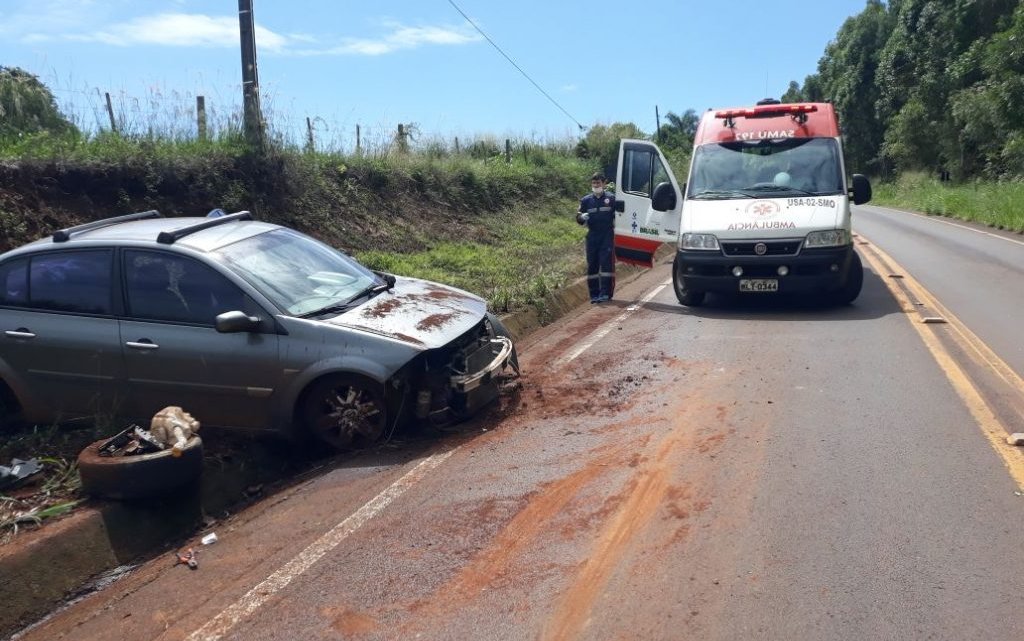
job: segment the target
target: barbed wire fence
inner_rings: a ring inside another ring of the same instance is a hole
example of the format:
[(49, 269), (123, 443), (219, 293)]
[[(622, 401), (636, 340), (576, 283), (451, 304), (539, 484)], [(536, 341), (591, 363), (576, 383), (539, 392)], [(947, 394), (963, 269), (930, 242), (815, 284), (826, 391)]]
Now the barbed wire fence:
[[(518, 155), (528, 159), (532, 149), (571, 153), (579, 138), (568, 130), (558, 135), (538, 134), (501, 137), (489, 134), (457, 135), (428, 131), (416, 122), (390, 123), (364, 123), (312, 114), (297, 114), (294, 109), (280, 108), (275, 93), (265, 92), (261, 97), (263, 115), (270, 139), (280, 145), (315, 152), (376, 157), (407, 153), (421, 153), (439, 157), (467, 155), (477, 158), (503, 158), (510, 163)], [(243, 135), (242, 101), (232, 98), (241, 94), (238, 86), (207, 94), (191, 91), (167, 90), (154, 86), (139, 96), (124, 90), (105, 91), (99, 88), (51, 87), (59, 107), (69, 120), (87, 135), (99, 135), (109, 131), (128, 138), (181, 142), (221, 139)]]

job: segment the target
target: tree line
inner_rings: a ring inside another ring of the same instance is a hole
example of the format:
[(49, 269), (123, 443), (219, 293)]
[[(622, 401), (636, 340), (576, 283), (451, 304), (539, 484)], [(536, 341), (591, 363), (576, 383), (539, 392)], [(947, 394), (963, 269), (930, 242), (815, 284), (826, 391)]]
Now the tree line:
[(1024, 176), (1024, 2), (1017, 0), (868, 0), (864, 10), (846, 20), (818, 63), (817, 72), (806, 77), (802, 84), (792, 80), (782, 98), (785, 102), (830, 101), (837, 107), (844, 135), (848, 163), (852, 170), (888, 177), (905, 170), (922, 170), (956, 178), (1018, 179)]

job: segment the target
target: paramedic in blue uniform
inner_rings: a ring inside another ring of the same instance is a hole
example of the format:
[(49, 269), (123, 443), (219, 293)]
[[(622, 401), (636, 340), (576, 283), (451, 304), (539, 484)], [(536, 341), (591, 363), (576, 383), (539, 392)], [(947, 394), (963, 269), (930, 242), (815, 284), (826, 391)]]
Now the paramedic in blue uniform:
[(605, 190), (607, 182), (606, 177), (600, 173), (594, 173), (591, 179), (592, 192), (581, 199), (576, 219), (579, 224), (588, 226), (586, 240), (587, 276), (591, 303), (598, 303), (610, 300), (614, 293), (615, 282), (614, 263), (614, 216), (615, 195)]

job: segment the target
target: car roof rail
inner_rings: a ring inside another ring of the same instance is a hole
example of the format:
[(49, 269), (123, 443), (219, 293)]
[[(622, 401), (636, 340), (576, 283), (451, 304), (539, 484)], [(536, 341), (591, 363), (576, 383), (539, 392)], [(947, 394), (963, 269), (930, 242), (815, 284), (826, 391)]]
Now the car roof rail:
[(253, 220), (252, 214), (248, 211), (241, 211), (239, 212), (209, 219), (202, 222), (184, 227), (171, 231), (165, 231), (161, 232), (156, 239), (158, 243), (170, 245), (183, 238), (194, 233), (210, 228), (237, 221), (248, 220)]
[(86, 223), (57, 231), (52, 236), (53, 243), (61, 243), (66, 242), (75, 234), (98, 229), (130, 221), (164, 217), (156, 210), (149, 210), (147, 211), (113, 217)]

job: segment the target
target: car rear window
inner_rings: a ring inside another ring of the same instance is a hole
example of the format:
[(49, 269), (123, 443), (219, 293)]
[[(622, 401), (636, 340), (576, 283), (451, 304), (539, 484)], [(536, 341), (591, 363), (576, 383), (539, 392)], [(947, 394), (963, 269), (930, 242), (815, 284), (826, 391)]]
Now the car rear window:
[(0, 266), (0, 305), (11, 306), (26, 306), (28, 299), (28, 259), (20, 259), (7, 262)]
[(38, 309), (71, 312), (75, 313), (105, 315), (110, 314), (112, 306), (112, 250), (88, 250), (69, 252), (55, 252), (36, 255), (30, 258), (28, 292), (28, 307)]

